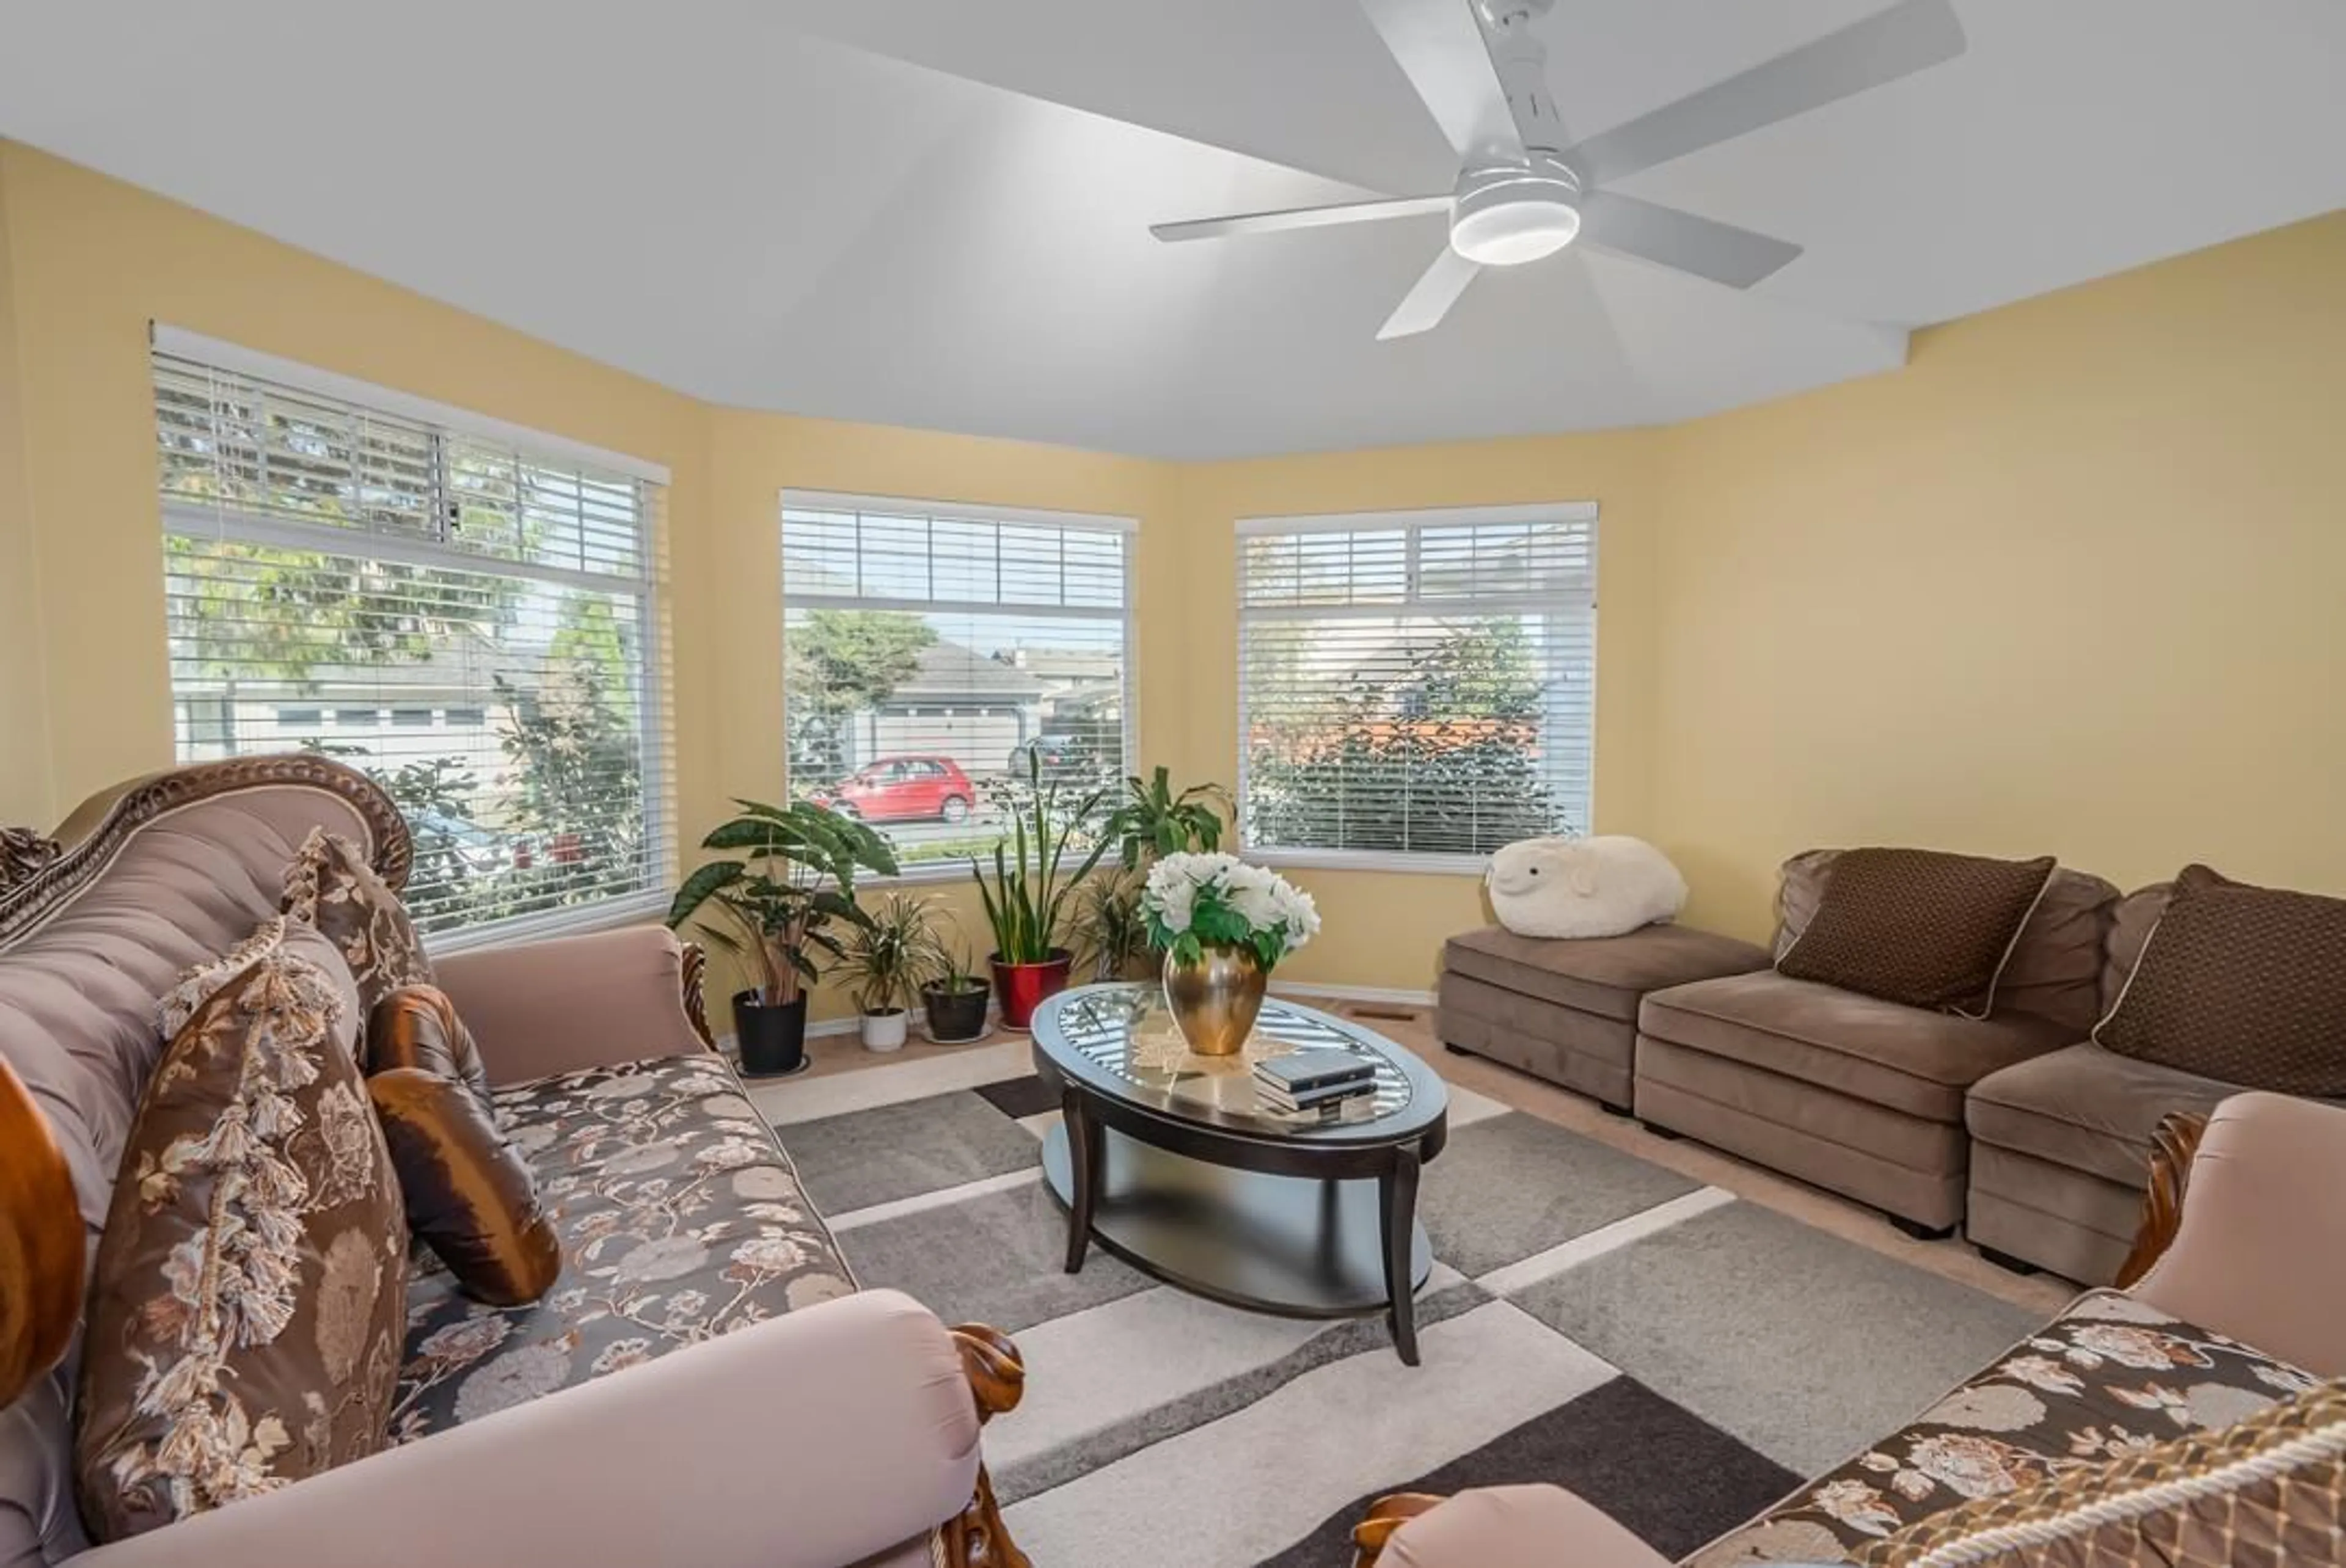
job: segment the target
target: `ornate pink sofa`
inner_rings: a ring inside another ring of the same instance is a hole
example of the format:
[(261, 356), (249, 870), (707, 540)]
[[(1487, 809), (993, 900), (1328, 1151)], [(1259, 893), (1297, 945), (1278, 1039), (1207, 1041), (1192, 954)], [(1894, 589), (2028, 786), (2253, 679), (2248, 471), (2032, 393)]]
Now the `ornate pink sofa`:
[[(1744, 1568), (1766, 1563), (1830, 1563), (1963, 1499), (1920, 1472), (1897, 1468), (1923, 1443), (1990, 1445), (1964, 1425), (1969, 1400), (2028, 1388), (2046, 1393), (2033, 1421), (1999, 1417), (1984, 1422), (2015, 1486), (2051, 1473), (2048, 1464), (2120, 1457), (2124, 1431), (2221, 1423), (2251, 1401), (2346, 1373), (2346, 1107), (2251, 1092), (2225, 1100), (2208, 1117), (2179, 1113), (2161, 1124), (2138, 1240), (2120, 1273), (2125, 1289), (2088, 1291), (2055, 1320), (1911, 1424), (1687, 1559), (1685, 1568)], [(1664, 1558), (1586, 1502), (1549, 1484), (1484, 1488), (1445, 1499), (1407, 1493), (1382, 1500), (1355, 1531), (1359, 1568), (1669, 1568)], [(2128, 1336), (2155, 1347), (2176, 1342), (2202, 1348), (2162, 1372), (2166, 1357), (2134, 1353)], [(2167, 1416), (2145, 1416), (2145, 1400), (2156, 1393), (2175, 1407)]]
[[(1004, 1532), (979, 1456), (980, 1424), (1016, 1402), (1024, 1372), (1009, 1341), (984, 1328), (947, 1329), (914, 1301), (889, 1291), (860, 1292), (781, 1148), (749, 1107), (699, 1016), (699, 955), (655, 925), (447, 957), (434, 966), (489, 1064), (501, 1116), (536, 1170), (566, 1247), (563, 1277), (544, 1301), (518, 1309), (479, 1307), (420, 1264), (408, 1283), (409, 1340), (391, 1448), (333, 1471), (108, 1546), (89, 1545), (72, 1494), (72, 1411), (82, 1259), (96, 1253), (124, 1144), (159, 1050), (155, 1003), (183, 967), (227, 949), (277, 909), (284, 867), (313, 826), (352, 838), (394, 888), (408, 871), (409, 838), (393, 804), (362, 775), (319, 759), (272, 757), (195, 766), (142, 779), (85, 805), (52, 839), (12, 830), (0, 845), (0, 1568), (81, 1561), (93, 1568), (296, 1568), (454, 1563), (695, 1563), (698, 1568), (1024, 1568)], [(774, 1265), (742, 1263), (724, 1206), (694, 1209), (688, 1236), (634, 1195), (648, 1183), (597, 1182), (614, 1159), (691, 1161), (719, 1142), (727, 1190), (759, 1197), (758, 1234), (779, 1238)], [(661, 1287), (630, 1317), (626, 1257), (586, 1242), (633, 1227), (666, 1249), (638, 1271)], [(621, 1099), (651, 1134), (573, 1138), (576, 1120)]]

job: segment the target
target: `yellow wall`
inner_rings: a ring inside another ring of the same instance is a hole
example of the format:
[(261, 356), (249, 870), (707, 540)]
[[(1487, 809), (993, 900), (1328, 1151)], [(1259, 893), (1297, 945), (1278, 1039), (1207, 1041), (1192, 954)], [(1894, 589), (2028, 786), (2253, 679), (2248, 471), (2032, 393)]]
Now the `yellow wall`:
[(1696, 889), (1693, 918), (1750, 935), (1766, 928), (1774, 865), (1809, 844), (1898, 841), (2009, 855), (2049, 852), (2128, 886), (2160, 878), (2196, 858), (2239, 877), (2346, 893), (2346, 214), (2338, 214), (1920, 333), (1904, 371), (1680, 426), (1670, 433), (1660, 575), (1655, 828)]
[(0, 824), (14, 822), (46, 827), (56, 814), (51, 785), (47, 708), (39, 647), (40, 606), (26, 478), (8, 168), (0, 160)]
[[(0, 616), (0, 667), (36, 669), (49, 718), (46, 790), (1, 771), (0, 820), (49, 821), (106, 785), (173, 762), (148, 340), (155, 320), (659, 463), (672, 468), (673, 562), (679, 610), (707, 572), (706, 411), (691, 399), (15, 144), (0, 142), (0, 184), (6, 191), (30, 512), (29, 547), (41, 605), (37, 617)], [(711, 640), (697, 620), (679, 614), (676, 632), (679, 767), (688, 788), (703, 788), (713, 763)], [(28, 740), (11, 725), (5, 740), (10, 750)]]
[[(1764, 928), (1773, 865), (1805, 844), (1876, 840), (2058, 855), (2127, 882), (2201, 856), (2239, 875), (2346, 891), (2346, 841), (2333, 823), (2346, 776), (2346, 630), (2334, 606), (2346, 575), (2346, 214), (2186, 258), (1921, 334), (1905, 371), (1672, 429), (1209, 464), (1175, 465), (1020, 443), (719, 410), (21, 147), (0, 142), (0, 821), (51, 821), (96, 788), (171, 760), (146, 331), (152, 319), (668, 464), (678, 783), (688, 843), (737, 795), (782, 789), (777, 492), (797, 486), (1137, 516), (1137, 673), (1140, 757), (1187, 781), (1236, 776), (1234, 520), (1245, 516), (1591, 498), (1601, 505), (1596, 826), (1655, 837), (1686, 865), (1698, 920), (1747, 932)], [(1310, 871), (1329, 930), (1286, 977), (1377, 988), (1428, 985), (1443, 935), (1484, 918), (1473, 877)]]

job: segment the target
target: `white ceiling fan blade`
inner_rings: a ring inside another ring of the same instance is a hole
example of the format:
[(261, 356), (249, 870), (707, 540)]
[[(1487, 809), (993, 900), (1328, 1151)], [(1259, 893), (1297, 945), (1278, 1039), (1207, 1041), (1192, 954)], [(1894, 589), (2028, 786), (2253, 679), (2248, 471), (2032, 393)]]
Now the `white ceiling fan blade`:
[(1423, 332), (1438, 325), (1482, 267), (1462, 256), (1445, 243), (1436, 259), (1378, 331), (1379, 341)]
[(1682, 270), (1737, 289), (1749, 289), (1801, 255), (1802, 247), (1724, 223), (1613, 192), (1591, 191), (1582, 199), (1580, 242)]
[(1521, 153), (1516, 127), (1479, 21), (1469, 0), (1361, 0), (1362, 8), (1464, 162), (1494, 154)]
[(1889, 9), (1587, 140), (1564, 156), (1586, 183), (1605, 184), (1889, 83), (1958, 56), (1967, 48), (1964, 32), (1950, 0), (1902, 0)]
[(1171, 242), (1374, 221), (1446, 211), (1452, 199), (1442, 195), (1321, 206), (1152, 225), (1150, 232), (1162, 241)]

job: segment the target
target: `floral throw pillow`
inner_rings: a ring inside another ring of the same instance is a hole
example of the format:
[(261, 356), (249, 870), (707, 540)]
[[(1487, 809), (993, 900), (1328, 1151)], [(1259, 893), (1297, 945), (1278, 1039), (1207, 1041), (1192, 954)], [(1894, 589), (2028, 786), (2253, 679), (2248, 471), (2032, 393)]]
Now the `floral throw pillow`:
[(362, 1008), (369, 1012), (389, 993), (401, 986), (431, 983), (434, 978), (417, 931), (396, 893), (376, 873), (359, 847), (350, 840), (313, 827), (287, 870), (282, 907), (287, 914), (321, 931), (335, 943), (357, 984)]
[(400, 1359), (408, 1233), (398, 1187), (352, 1049), (356, 1013), (334, 955), (279, 918), (238, 949), (241, 969), (204, 971), (165, 998), (161, 1021), (169, 1038), (129, 1137), (97, 1259), (76, 1410), (76, 1476), (84, 1520), (95, 1540), (113, 1541), (280, 1487), (384, 1447)]

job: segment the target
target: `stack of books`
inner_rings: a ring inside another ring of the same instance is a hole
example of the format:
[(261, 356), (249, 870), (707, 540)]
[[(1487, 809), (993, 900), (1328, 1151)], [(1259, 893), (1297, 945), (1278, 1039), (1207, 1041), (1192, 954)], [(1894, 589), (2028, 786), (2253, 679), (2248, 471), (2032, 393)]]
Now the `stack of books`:
[(1306, 1122), (1343, 1120), (1349, 1112), (1356, 1115), (1370, 1106), (1374, 1095), (1374, 1065), (1369, 1057), (1339, 1048), (1323, 1046), (1258, 1062), (1253, 1070), (1259, 1100), (1264, 1108), (1286, 1119)]

